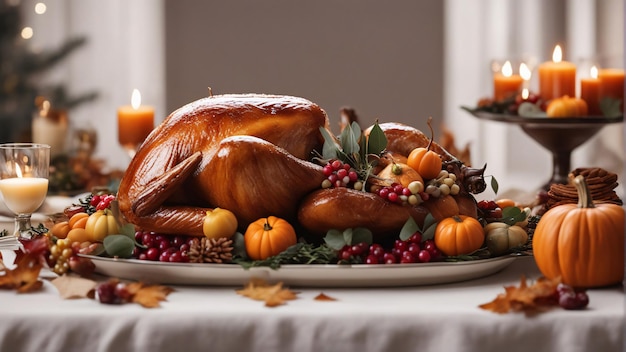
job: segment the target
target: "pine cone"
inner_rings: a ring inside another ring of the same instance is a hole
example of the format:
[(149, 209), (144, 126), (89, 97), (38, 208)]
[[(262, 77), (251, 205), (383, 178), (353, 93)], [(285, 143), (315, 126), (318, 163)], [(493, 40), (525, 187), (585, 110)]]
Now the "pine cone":
[(203, 250), (203, 262), (208, 263), (227, 263), (231, 261), (233, 256), (232, 252), (233, 250), (233, 240), (225, 238), (211, 239), (206, 237), (201, 239)]
[(200, 238), (194, 238), (190, 244), (189, 253), (188, 252), (189, 261), (192, 263), (202, 263), (203, 261), (203, 253), (202, 242)]

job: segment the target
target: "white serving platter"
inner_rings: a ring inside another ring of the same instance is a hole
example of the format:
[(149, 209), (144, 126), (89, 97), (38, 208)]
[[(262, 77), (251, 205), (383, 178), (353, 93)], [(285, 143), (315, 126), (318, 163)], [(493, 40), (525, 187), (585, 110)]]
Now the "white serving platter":
[(282, 282), (287, 285), (302, 287), (380, 287), (428, 285), (450, 283), (474, 279), (494, 274), (511, 264), (517, 257), (507, 256), (470, 261), (421, 263), (412, 264), (342, 265), (284, 265), (275, 270), (268, 267), (254, 267), (247, 270), (236, 264), (176, 263), (159, 262), (131, 259), (120, 259), (81, 255), (92, 260), (96, 267), (96, 273), (121, 279), (142, 281), (147, 283), (177, 285), (238, 286), (244, 285), (252, 278), (258, 278), (270, 282)]

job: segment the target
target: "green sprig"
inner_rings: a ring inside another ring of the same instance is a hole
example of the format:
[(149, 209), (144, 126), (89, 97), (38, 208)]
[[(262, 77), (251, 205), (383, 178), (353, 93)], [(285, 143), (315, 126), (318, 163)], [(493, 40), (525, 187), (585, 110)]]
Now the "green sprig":
[(267, 266), (274, 270), (279, 269), (281, 265), (290, 264), (326, 264), (335, 263), (337, 260), (337, 255), (335, 250), (324, 244), (318, 246), (308, 243), (297, 243), (279, 254), (263, 260), (251, 261), (238, 257), (233, 258), (233, 262), (239, 264), (245, 269), (253, 267)]

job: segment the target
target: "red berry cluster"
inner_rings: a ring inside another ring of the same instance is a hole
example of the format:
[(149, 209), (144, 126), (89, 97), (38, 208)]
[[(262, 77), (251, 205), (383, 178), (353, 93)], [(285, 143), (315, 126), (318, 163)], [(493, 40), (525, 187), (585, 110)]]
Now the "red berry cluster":
[(557, 286), (556, 293), (558, 301), (559, 306), (565, 309), (570, 310), (576, 310), (583, 309), (587, 306), (589, 302), (589, 298), (586, 292), (582, 290), (576, 291), (570, 286), (562, 283)]
[(491, 200), (490, 201), (484, 200), (480, 200), (477, 204), (478, 209), (482, 212), (484, 218), (502, 218), (502, 210), (495, 201)]
[(385, 199), (393, 203), (402, 204), (407, 204), (416, 205), (428, 200), (430, 196), (426, 193), (422, 191), (416, 192), (418, 193), (413, 193), (409, 187), (405, 187), (398, 183), (392, 183), (392, 186), (384, 186), (377, 190), (376, 194)]
[(130, 302), (132, 299), (132, 295), (127, 288), (126, 284), (112, 278), (111, 280), (104, 282), (99, 283), (96, 287), (96, 296), (99, 302), (106, 304), (120, 304)]
[(346, 245), (339, 251), (338, 256), (340, 262), (349, 262), (356, 257), (362, 262), (368, 264), (427, 263), (441, 258), (441, 253), (436, 246), (433, 240), (427, 240), (422, 242), (422, 237), (421, 233), (417, 232), (407, 240), (396, 240), (393, 247), (389, 250), (385, 250), (381, 245), (375, 243), (369, 246), (366, 242), (353, 245)]
[(140, 244), (148, 248), (135, 247), (132, 257), (142, 260), (169, 262), (189, 262), (189, 250), (194, 237), (179, 235), (174, 236), (159, 234), (154, 232), (136, 231), (135, 236), (135, 240)]
[(330, 160), (323, 168), (323, 173), (327, 178), (323, 181), (322, 186), (323, 188), (338, 187), (351, 187), (360, 190), (363, 184), (359, 182), (358, 174), (356, 171), (350, 164), (341, 162), (340, 160)]
[(115, 195), (109, 194), (99, 195), (95, 194), (97, 195), (93, 195), (90, 201), (90, 205), (94, 207), (95, 207), (96, 210), (102, 210), (106, 209), (110, 207), (112, 201), (116, 199)]

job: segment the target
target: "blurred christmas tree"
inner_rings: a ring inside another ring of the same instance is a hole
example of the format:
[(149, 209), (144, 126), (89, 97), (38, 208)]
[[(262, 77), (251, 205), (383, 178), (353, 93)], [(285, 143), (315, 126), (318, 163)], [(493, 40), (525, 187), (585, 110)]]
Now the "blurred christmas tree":
[(0, 0), (0, 143), (20, 141), (30, 141), (31, 137), (30, 129), (33, 115), (37, 109), (35, 102), (36, 96), (44, 96), (58, 109), (70, 109), (84, 102), (95, 99), (97, 94), (92, 92), (75, 97), (69, 97), (64, 86), (60, 84), (48, 86), (42, 86), (35, 81), (34, 77), (53, 67), (64, 59), (72, 52), (86, 43), (86, 39), (82, 37), (69, 39), (57, 49), (47, 51), (35, 52), (28, 47), (27, 42), (22, 36), (22, 22), (19, 1), (13, 0)]

